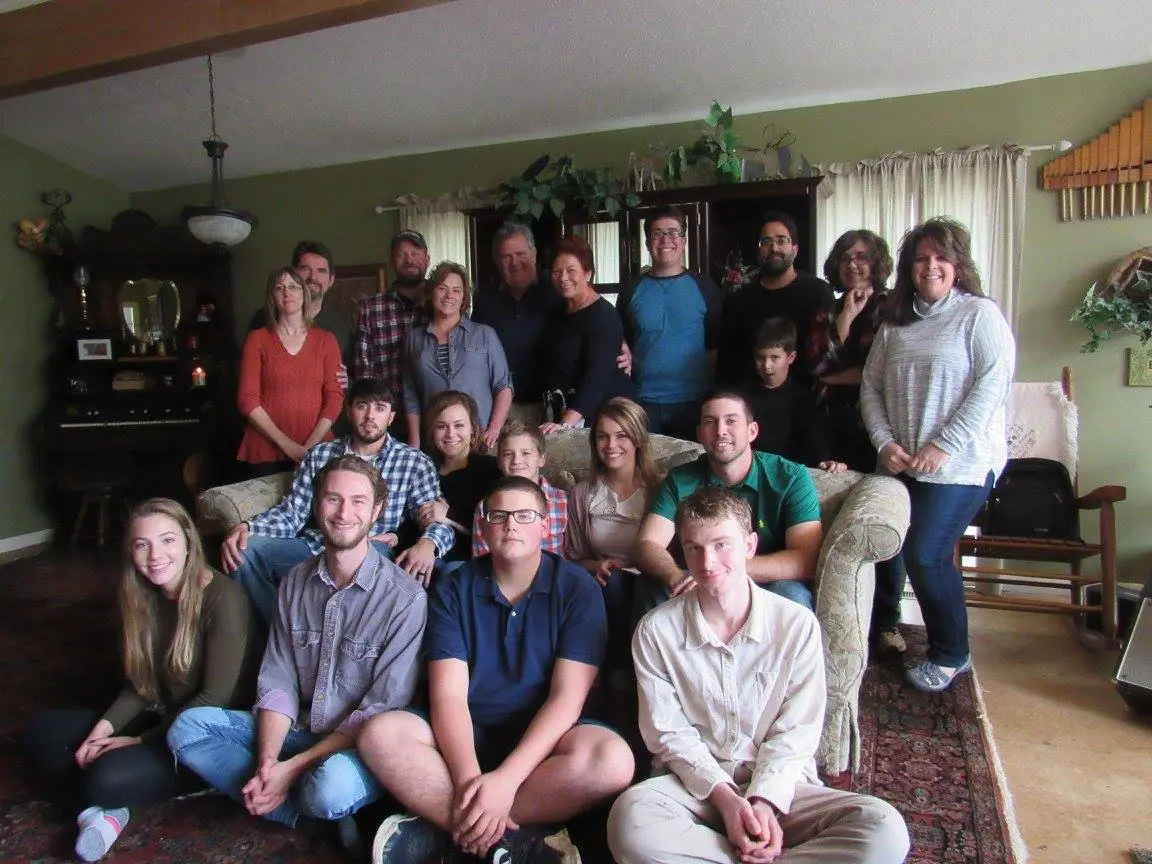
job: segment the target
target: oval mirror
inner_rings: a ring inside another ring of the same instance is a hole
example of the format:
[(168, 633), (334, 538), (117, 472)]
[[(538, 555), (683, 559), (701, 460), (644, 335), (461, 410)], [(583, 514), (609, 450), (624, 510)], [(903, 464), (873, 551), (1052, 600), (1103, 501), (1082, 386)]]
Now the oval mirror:
[(124, 326), (136, 339), (145, 344), (150, 344), (173, 337), (180, 322), (180, 298), (177, 286), (171, 281), (154, 279), (126, 280), (119, 289), (119, 303)]

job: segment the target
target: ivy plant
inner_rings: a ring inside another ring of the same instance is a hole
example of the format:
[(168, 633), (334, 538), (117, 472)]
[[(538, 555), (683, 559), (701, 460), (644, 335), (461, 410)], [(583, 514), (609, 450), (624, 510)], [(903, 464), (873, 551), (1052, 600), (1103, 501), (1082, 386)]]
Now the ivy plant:
[(665, 175), (671, 186), (681, 185), (685, 169), (707, 159), (714, 166), (717, 183), (739, 183), (742, 175), (742, 160), (738, 153), (739, 137), (733, 130), (733, 110), (731, 106), (724, 110), (717, 100), (713, 100), (708, 114), (702, 125), (702, 135), (688, 147), (681, 146), (673, 149), (667, 155)]
[(511, 208), (514, 216), (535, 220), (541, 219), (546, 207), (557, 217), (561, 217), (570, 204), (580, 207), (590, 215), (604, 213), (613, 218), (627, 207), (639, 206), (640, 198), (636, 193), (626, 191), (624, 181), (608, 168), (577, 168), (572, 156), (565, 155), (553, 160), (547, 155), (537, 160), (522, 173), (500, 185), (497, 191), (495, 206)]
[(1114, 286), (1099, 292), (1095, 283), (1090, 287), (1070, 320), (1080, 324), (1088, 331), (1090, 338), (1081, 348), (1082, 352), (1091, 353), (1097, 351), (1101, 344), (1121, 332), (1129, 332), (1136, 335), (1142, 344), (1152, 343), (1152, 273), (1136, 270), (1123, 286)]

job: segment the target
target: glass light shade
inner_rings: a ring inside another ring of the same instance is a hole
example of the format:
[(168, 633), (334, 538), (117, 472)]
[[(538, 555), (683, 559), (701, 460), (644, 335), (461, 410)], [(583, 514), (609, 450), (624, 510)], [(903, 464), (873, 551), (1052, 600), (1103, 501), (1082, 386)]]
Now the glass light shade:
[(196, 238), (205, 243), (232, 246), (239, 244), (249, 236), (256, 222), (256, 218), (250, 214), (221, 208), (203, 207), (187, 207), (184, 212), (183, 216), (189, 230)]

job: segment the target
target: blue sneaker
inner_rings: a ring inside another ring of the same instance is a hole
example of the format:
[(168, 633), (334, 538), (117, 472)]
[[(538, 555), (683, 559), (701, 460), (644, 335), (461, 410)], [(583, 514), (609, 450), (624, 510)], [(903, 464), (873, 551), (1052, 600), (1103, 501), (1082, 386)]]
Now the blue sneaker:
[(372, 864), (426, 864), (426, 862), (439, 861), (452, 851), (453, 845), (448, 834), (431, 823), (419, 817), (405, 814), (396, 814), (385, 819), (377, 830), (372, 847)]
[(926, 692), (938, 692), (947, 689), (958, 675), (971, 670), (971, 660), (970, 655), (957, 667), (949, 673), (933, 662), (926, 659), (918, 663), (908, 665), (905, 669), (905, 679), (916, 689)]
[(557, 829), (549, 826), (529, 826), (507, 834), (488, 851), (488, 864), (581, 864), (580, 854), (570, 838), (566, 828)]

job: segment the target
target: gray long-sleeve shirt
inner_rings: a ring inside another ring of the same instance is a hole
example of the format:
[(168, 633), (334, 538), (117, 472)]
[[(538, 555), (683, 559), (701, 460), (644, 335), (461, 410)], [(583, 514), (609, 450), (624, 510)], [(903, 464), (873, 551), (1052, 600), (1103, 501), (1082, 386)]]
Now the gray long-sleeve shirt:
[(930, 474), (906, 473), (924, 482), (982, 486), (989, 471), (999, 474), (1007, 459), (1005, 406), (1015, 367), (1015, 340), (1001, 312), (993, 301), (955, 290), (909, 324), (902, 326), (885, 323), (874, 341), (863, 372), (861, 391), (861, 412), (873, 445), (879, 450), (893, 440), (912, 455), (928, 444), (934, 444), (949, 456), (939, 471)]
[(427, 619), (427, 596), (422, 586), (369, 545), (369, 551), (351, 583), (338, 590), (327, 571), (323, 553), (291, 569), (278, 588), (277, 611), (259, 675), (256, 708), (275, 711), (292, 718), (294, 727), (322, 735), (337, 731), (353, 734), (363, 722), (382, 712), (407, 706), (413, 695), (419, 675), (423, 635)]

